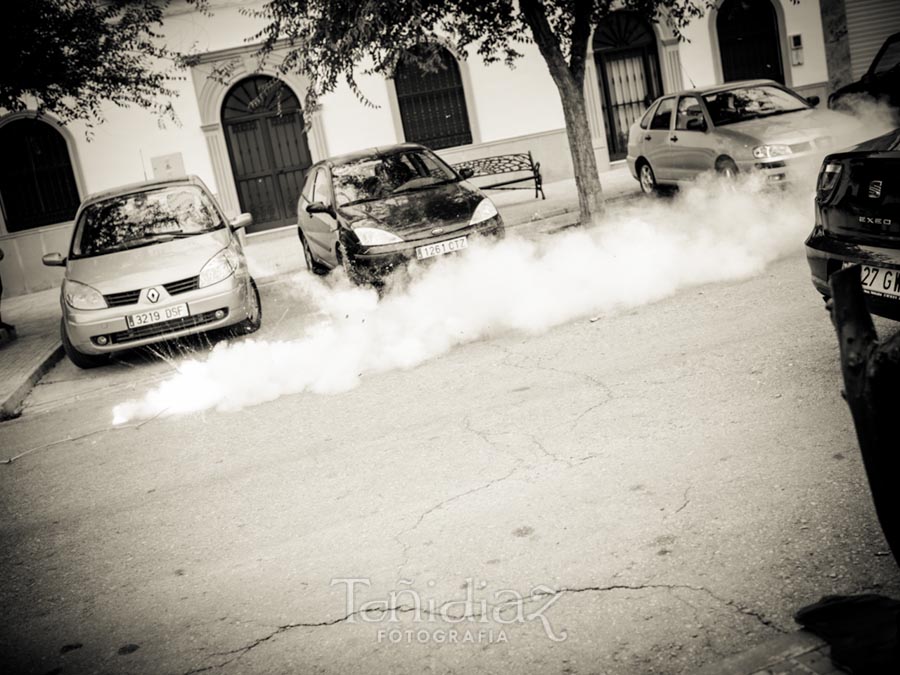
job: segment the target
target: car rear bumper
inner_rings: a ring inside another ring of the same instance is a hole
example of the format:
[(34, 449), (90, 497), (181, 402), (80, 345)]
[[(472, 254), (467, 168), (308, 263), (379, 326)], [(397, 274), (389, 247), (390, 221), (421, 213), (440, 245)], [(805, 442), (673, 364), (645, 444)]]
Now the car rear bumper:
[[(830, 276), (843, 267), (845, 263), (859, 263), (886, 269), (900, 270), (900, 250), (863, 245), (842, 240), (828, 235), (817, 226), (806, 241), (807, 260), (810, 268), (813, 285), (823, 296), (830, 296), (830, 288), (828, 284)], [(872, 313), (900, 321), (900, 300), (878, 296), (866, 293), (867, 305)]]
[(419, 247), (451, 240), (464, 236), (469, 237), (476, 235), (498, 238), (505, 237), (505, 228), (501, 217), (498, 215), (484, 223), (435, 236), (423, 239), (382, 246), (374, 246), (350, 252), (351, 260), (356, 267), (373, 276), (383, 276), (388, 274), (395, 268), (404, 266), (411, 261), (417, 259), (416, 250)]
[[(106, 354), (187, 336), (236, 324), (247, 318), (250, 288), (249, 276), (233, 274), (226, 279), (208, 287), (169, 297), (156, 305), (137, 304), (98, 310), (77, 310), (63, 304), (63, 322), (70, 342), (78, 352), (95, 355)], [(189, 317), (148, 325), (138, 328), (129, 328), (126, 316), (150, 310), (164, 309), (178, 304), (188, 304)], [(101, 335), (106, 340), (106, 344), (98, 344)]]

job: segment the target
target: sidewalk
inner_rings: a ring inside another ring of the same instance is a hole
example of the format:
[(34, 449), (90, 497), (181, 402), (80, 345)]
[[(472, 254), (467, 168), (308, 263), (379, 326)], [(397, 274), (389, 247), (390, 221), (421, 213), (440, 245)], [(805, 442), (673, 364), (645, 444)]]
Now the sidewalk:
[[(16, 326), (18, 339), (0, 347), (0, 420), (16, 416), (23, 400), (34, 385), (62, 356), (59, 334), (60, 309), (58, 304), (59, 292), (57, 288), (32, 294), (2, 299), (2, 315), (5, 321)], [(509, 228), (533, 226), (536, 233), (550, 233), (578, 222), (578, 202), (574, 179), (544, 184), (545, 199), (535, 199), (533, 190), (489, 191)], [(259, 280), (302, 270), (306, 266), (295, 228), (289, 227), (246, 236), (245, 247), (252, 274)], [(637, 196), (640, 185), (631, 177), (625, 164), (619, 164), (610, 171), (602, 174), (601, 179), (605, 197), (610, 201)]]

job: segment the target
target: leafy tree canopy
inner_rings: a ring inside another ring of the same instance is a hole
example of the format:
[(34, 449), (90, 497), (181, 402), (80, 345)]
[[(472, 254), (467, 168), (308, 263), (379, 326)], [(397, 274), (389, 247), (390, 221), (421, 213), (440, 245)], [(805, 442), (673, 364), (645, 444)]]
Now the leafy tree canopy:
[(119, 106), (136, 105), (173, 118), (170, 100), (174, 93), (170, 88), (175, 56), (168, 51), (159, 33), (168, 1), (80, 0), (22, 0), (5, 4), (3, 26), (0, 30), (0, 61), (3, 65), (0, 77), (0, 107), (10, 111), (35, 109), (39, 112), (51, 112), (63, 122), (80, 119), (93, 123), (103, 121), (101, 106), (105, 100)]

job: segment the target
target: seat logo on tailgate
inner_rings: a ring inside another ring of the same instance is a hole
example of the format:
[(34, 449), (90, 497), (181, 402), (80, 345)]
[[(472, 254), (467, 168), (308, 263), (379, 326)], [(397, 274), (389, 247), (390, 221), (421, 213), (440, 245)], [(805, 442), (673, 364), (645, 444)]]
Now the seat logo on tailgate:
[(868, 197), (874, 199), (880, 198), (882, 191), (883, 180), (874, 180), (870, 182), (868, 189)]

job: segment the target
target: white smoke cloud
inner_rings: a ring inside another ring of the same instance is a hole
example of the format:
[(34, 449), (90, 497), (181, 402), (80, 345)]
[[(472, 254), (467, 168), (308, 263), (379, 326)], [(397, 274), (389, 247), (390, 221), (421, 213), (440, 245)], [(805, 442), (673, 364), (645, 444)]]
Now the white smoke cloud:
[[(671, 199), (643, 199), (612, 209), (593, 227), (570, 230), (535, 242), (510, 234), (503, 242), (476, 242), (462, 255), (443, 258), (425, 266), (412, 265), (406, 278), (381, 299), (374, 290), (354, 287), (344, 278), (321, 279), (305, 272), (295, 276), (296, 292), (307, 296), (325, 318), (294, 341), (269, 341), (253, 339), (218, 344), (205, 358), (180, 362), (177, 373), (140, 399), (122, 403), (112, 410), (115, 425), (135, 419), (212, 409), (232, 411), (298, 392), (328, 393), (349, 390), (366, 374), (414, 367), (461, 344), (512, 332), (537, 334), (574, 319), (609, 313), (656, 301), (688, 286), (751, 277), (780, 256), (799, 251), (811, 227), (815, 164), (804, 179), (783, 190), (767, 188), (758, 176), (742, 176), (736, 183), (703, 177)], [(871, 109), (858, 121), (828, 112), (835, 135), (848, 142), (874, 136), (891, 126), (881, 110)]]

